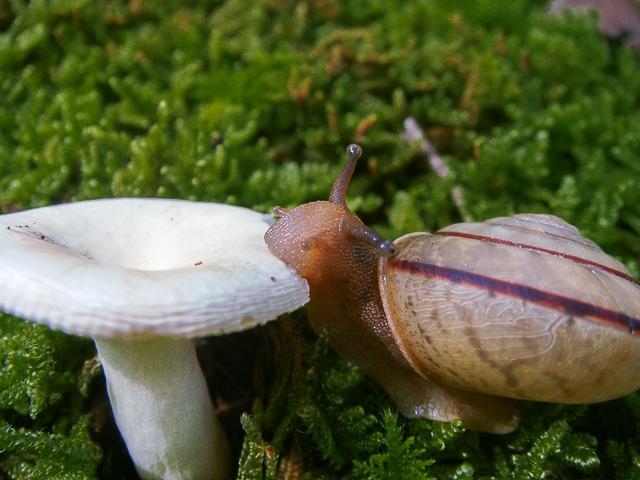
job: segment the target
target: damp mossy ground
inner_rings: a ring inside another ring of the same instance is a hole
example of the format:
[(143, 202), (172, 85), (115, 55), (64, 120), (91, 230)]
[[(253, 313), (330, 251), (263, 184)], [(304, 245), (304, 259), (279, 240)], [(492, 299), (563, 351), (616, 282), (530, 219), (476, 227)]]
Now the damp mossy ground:
[[(350, 189), (349, 204), (370, 224), (389, 237), (416, 230), (433, 230), (465, 218), (480, 219), (519, 212), (548, 212), (562, 216), (639, 274), (640, 251), (640, 55), (617, 41), (602, 38), (594, 15), (548, 16), (543, 1), (501, 0), (467, 2), (421, 1), (166, 1), (13, 0), (0, 3), (0, 206), (5, 212), (68, 201), (117, 196), (150, 196), (225, 202), (268, 211), (274, 204), (290, 206), (326, 196), (349, 143), (359, 142), (366, 153)], [(416, 478), (501, 479), (640, 478), (640, 399), (637, 395), (595, 406), (526, 405), (524, 425), (513, 435), (493, 436), (466, 431), (463, 425), (404, 420), (375, 385), (331, 353), (324, 341), (284, 321), (274, 327), (268, 387), (241, 422), (246, 432), (238, 478), (258, 479), (305, 472), (305, 478), (412, 479)], [(0, 469), (15, 479), (76, 479), (96, 477), (103, 454), (89, 434), (95, 431), (95, 413), (85, 395), (94, 371), (82, 366), (94, 354), (90, 343), (4, 316), (0, 324)], [(452, 171), (444, 180), (433, 173), (415, 145), (402, 141), (403, 121), (411, 115), (423, 127)], [(454, 184), (462, 189), (465, 204), (457, 208), (449, 195)]]

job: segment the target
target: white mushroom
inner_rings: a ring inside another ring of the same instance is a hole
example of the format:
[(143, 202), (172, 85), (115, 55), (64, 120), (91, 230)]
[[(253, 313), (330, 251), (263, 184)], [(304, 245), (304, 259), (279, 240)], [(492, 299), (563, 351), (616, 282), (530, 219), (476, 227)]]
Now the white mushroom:
[(138, 471), (143, 478), (182, 479), (222, 479), (228, 471), (228, 449), (225, 436), (213, 412), (207, 386), (196, 357), (192, 338), (241, 330), (269, 321), (308, 302), (308, 285), (269, 252), (262, 238), (271, 218), (243, 208), (207, 203), (152, 199), (113, 199), (79, 202), (0, 216), (0, 310), (68, 332), (95, 338), (101, 360), (116, 421)]

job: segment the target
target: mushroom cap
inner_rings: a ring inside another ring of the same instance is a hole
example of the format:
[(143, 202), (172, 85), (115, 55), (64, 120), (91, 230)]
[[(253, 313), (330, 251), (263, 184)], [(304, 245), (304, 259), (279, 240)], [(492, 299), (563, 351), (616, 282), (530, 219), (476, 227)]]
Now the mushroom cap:
[(226, 333), (250, 328), (301, 306), (309, 300), (307, 283), (269, 252), (263, 238), (272, 218), (248, 209), (220, 204), (176, 200), (123, 198), (86, 201), (34, 209), (0, 216), (0, 310), (74, 334), (106, 338), (129, 336), (143, 337), (152, 335), (192, 337)]

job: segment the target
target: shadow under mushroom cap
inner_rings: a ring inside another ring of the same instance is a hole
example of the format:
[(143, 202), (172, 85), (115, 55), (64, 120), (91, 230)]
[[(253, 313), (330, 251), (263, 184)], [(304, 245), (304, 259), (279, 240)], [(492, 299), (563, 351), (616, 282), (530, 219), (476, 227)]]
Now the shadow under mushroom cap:
[(294, 310), (308, 301), (308, 289), (305, 282), (268, 251), (262, 236), (271, 222), (270, 217), (247, 209), (219, 204), (157, 199), (105, 199), (59, 205), (0, 216), (0, 308), (11, 313), (71, 333), (96, 337), (138, 336), (155, 335), (195, 337), (241, 330), (272, 319), (284, 312)]

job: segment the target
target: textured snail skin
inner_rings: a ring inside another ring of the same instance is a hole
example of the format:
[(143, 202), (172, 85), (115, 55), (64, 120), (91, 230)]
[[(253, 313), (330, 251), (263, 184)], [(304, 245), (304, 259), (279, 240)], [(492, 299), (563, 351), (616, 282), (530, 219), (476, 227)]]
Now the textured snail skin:
[(447, 421), (462, 419), (472, 429), (504, 434), (518, 427), (518, 399), (565, 403), (593, 403), (621, 396), (640, 388), (640, 339), (635, 333), (640, 327), (640, 289), (624, 266), (579, 234), (576, 228), (551, 215), (524, 215), (450, 226), (434, 234), (413, 233), (396, 240), (394, 256), (382, 258), (378, 246), (371, 241), (372, 234), (343, 202), (354, 161), (338, 179), (342, 194), (331, 193), (331, 201), (307, 203), (282, 214), (282, 218), (267, 231), (265, 239), (271, 251), (307, 279), (310, 288), (309, 319), (315, 331), (327, 333), (332, 347), (344, 358), (359, 366), (385, 389), (405, 416)]

